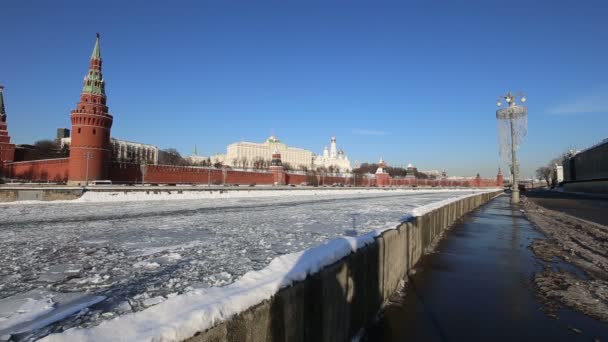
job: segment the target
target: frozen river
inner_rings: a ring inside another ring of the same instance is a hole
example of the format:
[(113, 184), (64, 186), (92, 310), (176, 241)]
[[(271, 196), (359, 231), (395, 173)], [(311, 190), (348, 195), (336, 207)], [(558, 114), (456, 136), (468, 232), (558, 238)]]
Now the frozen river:
[(170, 199), (160, 196), (156, 200), (136, 201), (99, 201), (89, 198), (91, 202), (6, 204), (0, 206), (0, 337), (15, 334), (27, 339), (32, 337), (29, 331), (37, 331), (37, 336), (75, 326), (89, 326), (125, 313), (142, 310), (173, 296), (201, 287), (222, 286), (233, 282), (248, 271), (262, 269), (276, 256), (303, 250), (340, 236), (354, 236), (394, 224), (415, 207), (450, 198), (468, 194), (473, 191), (363, 191), (346, 190), (325, 192), (275, 191), (273, 196), (238, 195), (215, 198), (202, 196), (198, 199)]

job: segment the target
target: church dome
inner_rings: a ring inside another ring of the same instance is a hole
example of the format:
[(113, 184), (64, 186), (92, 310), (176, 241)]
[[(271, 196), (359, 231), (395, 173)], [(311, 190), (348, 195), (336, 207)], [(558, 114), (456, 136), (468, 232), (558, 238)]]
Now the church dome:
[(281, 142), (274, 136), (272, 135), (267, 138), (266, 142), (271, 143), (277, 143)]

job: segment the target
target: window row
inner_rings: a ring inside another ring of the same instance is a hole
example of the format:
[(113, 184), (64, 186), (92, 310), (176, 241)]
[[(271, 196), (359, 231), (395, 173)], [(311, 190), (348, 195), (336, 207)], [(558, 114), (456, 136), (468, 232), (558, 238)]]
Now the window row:
[(86, 125), (101, 126), (105, 126), (107, 120), (102, 118), (83, 117), (77, 116), (79, 117), (72, 118), (72, 124), (75, 125)]

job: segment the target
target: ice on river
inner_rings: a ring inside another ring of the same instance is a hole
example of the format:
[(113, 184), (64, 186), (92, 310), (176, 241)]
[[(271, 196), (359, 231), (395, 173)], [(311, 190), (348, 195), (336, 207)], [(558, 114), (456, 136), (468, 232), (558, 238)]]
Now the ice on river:
[(262, 269), (279, 256), (305, 250), (341, 236), (353, 237), (390, 225), (396, 225), (400, 219), (418, 207), (473, 193), (473, 190), (447, 191), (407, 191), (403, 190), (277, 191), (266, 190), (217, 193), (142, 195), (127, 201), (122, 193), (93, 194), (76, 201), (56, 203), (52, 202), (0, 205), (0, 250), (0, 337), (15, 334), (22, 339), (34, 338), (73, 327), (89, 327), (109, 319), (156, 305), (180, 294), (231, 284), (249, 271)]

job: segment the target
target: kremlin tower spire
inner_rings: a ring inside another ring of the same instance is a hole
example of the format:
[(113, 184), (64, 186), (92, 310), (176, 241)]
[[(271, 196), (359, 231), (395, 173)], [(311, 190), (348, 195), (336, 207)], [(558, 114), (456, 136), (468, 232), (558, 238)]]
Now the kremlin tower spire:
[(108, 113), (108, 108), (106, 104), (105, 83), (102, 73), (102, 62), (100, 46), (100, 36), (98, 32), (90, 61), (89, 70), (85, 76), (79, 104), (71, 113), (72, 130), (69, 166), (69, 184), (83, 184), (88, 181), (108, 179), (108, 168), (110, 160), (110, 131), (114, 117)]
[(8, 133), (6, 118), (7, 118), (6, 113), (4, 102), (3, 92), (4, 86), (0, 85), (0, 165), (6, 162), (13, 162), (14, 158), (15, 145), (10, 143), (10, 137)]

